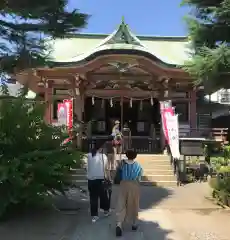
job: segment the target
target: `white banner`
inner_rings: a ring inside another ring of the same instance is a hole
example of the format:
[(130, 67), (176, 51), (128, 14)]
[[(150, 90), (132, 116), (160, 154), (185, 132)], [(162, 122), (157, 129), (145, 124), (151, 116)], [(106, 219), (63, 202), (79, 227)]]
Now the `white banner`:
[(166, 124), (166, 118), (167, 116), (165, 115), (174, 115), (174, 112), (171, 101), (163, 101), (161, 102), (160, 103), (161, 119), (163, 134), (164, 132), (164, 141), (166, 140), (165, 144), (166, 142), (168, 145), (168, 132)]
[(178, 115), (172, 115), (168, 114), (164, 117), (166, 117), (166, 126), (168, 133), (169, 145), (173, 158), (178, 159), (180, 158), (179, 141), (179, 128), (178, 119)]

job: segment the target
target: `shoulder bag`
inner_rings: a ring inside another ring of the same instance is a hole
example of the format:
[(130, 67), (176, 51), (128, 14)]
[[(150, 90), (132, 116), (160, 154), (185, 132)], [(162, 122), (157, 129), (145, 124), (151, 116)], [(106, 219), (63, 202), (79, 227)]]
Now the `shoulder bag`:
[(122, 179), (122, 169), (125, 163), (124, 159), (123, 161), (122, 159), (121, 161), (118, 165), (116, 171), (116, 173), (114, 179), (114, 184), (119, 185)]
[(104, 154), (105, 153), (102, 153), (102, 157), (103, 167), (104, 175), (103, 186), (105, 190), (111, 190), (112, 188), (112, 183), (110, 179), (108, 179), (105, 168), (106, 166), (105, 167), (104, 156), (103, 158)]

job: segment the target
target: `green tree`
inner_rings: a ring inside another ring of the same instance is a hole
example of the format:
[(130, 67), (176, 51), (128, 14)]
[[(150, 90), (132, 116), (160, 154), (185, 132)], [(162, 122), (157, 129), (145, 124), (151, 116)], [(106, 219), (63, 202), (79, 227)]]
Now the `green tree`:
[(186, 18), (188, 24), (190, 40), (194, 51), (191, 60), (185, 63), (184, 69), (189, 72), (191, 76), (195, 78), (197, 83), (201, 83), (208, 88), (214, 89), (225, 88), (230, 88), (230, 81), (227, 80), (230, 69), (230, 0), (184, 0), (182, 4), (191, 7), (191, 12)]
[(69, 36), (73, 34), (81, 28), (85, 26), (87, 18), (86, 14), (79, 13), (76, 9), (72, 11), (67, 11), (68, 0), (54, 0), (50, 1), (44, 0), (39, 1), (23, 0), (1, 0), (0, 3), (0, 72), (9, 73), (13, 73), (22, 69), (27, 68), (34, 67), (46, 64), (49, 60), (48, 56), (49, 50), (44, 40), (47, 36), (52, 38)]
[(38, 102), (29, 102), (25, 97), (26, 90), (20, 92), (20, 97), (12, 99), (12, 97), (5, 95), (4, 100), (0, 100), (0, 174), (0, 217), (9, 210), (15, 209), (22, 206), (32, 206), (43, 203), (47, 199), (57, 192), (62, 193), (71, 185), (70, 176), (71, 168), (79, 167), (82, 153), (65, 148), (60, 147), (65, 137), (62, 132), (61, 128), (48, 125), (44, 122), (44, 103)]

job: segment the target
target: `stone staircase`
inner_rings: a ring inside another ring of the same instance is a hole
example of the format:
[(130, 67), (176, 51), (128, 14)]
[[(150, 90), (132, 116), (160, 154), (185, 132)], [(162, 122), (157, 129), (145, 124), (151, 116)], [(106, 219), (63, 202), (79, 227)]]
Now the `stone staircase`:
[[(176, 178), (173, 173), (172, 166), (170, 165), (170, 161), (169, 156), (161, 154), (139, 154), (137, 158), (137, 161), (142, 165), (143, 169), (143, 176), (141, 182), (142, 185), (149, 186), (155, 186), (172, 187), (177, 185), (177, 183)], [(72, 170), (73, 182), (78, 186), (83, 186), (87, 184), (86, 173), (85, 169), (74, 169)]]
[(161, 154), (149, 154), (145, 155), (140, 154), (139, 156), (138, 154), (137, 160), (141, 165), (143, 169), (143, 175), (141, 183), (142, 185), (155, 186), (159, 186), (172, 187), (177, 185), (176, 176), (174, 176), (172, 167), (170, 163), (170, 159), (169, 156)]

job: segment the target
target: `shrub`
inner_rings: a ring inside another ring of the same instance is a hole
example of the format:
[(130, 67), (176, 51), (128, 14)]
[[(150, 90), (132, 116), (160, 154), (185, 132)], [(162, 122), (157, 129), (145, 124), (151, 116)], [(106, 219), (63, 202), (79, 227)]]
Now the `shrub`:
[(41, 204), (55, 192), (60, 192), (64, 194), (64, 190), (70, 186), (69, 177), (70, 169), (75, 167), (80, 164), (81, 158), (81, 153), (67, 148), (61, 148), (59, 144), (65, 139), (60, 128), (51, 126), (46, 124), (43, 119), (45, 107), (44, 104), (36, 102), (32, 104), (27, 101), (23, 96), (18, 97), (20, 98), (3, 101), (0, 108), (0, 198), (0, 216), (7, 212), (7, 210), (16, 208), (14, 206), (28, 206)]
[(222, 166), (227, 166), (229, 161), (230, 160), (223, 157), (211, 157), (211, 164), (215, 169), (216, 170), (218, 171), (221, 167)]
[(229, 160), (230, 158), (230, 146), (225, 146), (223, 149), (223, 154), (225, 159)]

